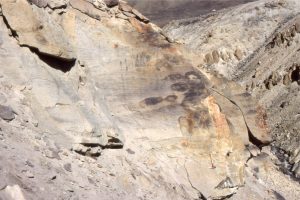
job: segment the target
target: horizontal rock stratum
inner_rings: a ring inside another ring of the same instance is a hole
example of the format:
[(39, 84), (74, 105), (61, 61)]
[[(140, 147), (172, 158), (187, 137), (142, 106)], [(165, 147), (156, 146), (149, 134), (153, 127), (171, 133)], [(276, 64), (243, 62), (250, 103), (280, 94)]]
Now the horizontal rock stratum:
[[(271, 142), (265, 111), (250, 94), (237, 84), (215, 74), (195, 67), (195, 60), (190, 60), (190, 53), (182, 46), (171, 41), (164, 32), (136, 10), (123, 1), (55, 0), (32, 1), (20, 0), (1, 0), (0, 41), (0, 103), (2, 108), (9, 108), (11, 118), (0, 122), (1, 127), (0, 142), (0, 197), (6, 199), (166, 199), (222, 199), (230, 197), (236, 193), (240, 195), (251, 191), (254, 186), (251, 172), (247, 171), (247, 161), (251, 159), (251, 166), (269, 161), (263, 158), (255, 162), (251, 158), (255, 151)], [(274, 192), (265, 193), (265, 185), (252, 194), (252, 199), (274, 197)], [(267, 168), (273, 173), (278, 173), (271, 167)]]

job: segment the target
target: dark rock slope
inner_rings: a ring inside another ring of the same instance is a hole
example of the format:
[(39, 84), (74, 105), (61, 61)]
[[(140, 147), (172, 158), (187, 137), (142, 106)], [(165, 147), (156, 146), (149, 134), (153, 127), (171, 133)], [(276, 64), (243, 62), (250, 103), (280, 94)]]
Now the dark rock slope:
[(218, 10), (229, 7), (249, 2), (255, 0), (128, 0), (128, 3), (142, 12), (148, 17), (155, 23), (161, 26), (163, 26), (168, 23), (172, 20), (184, 19), (185, 18), (196, 17), (205, 14), (209, 13), (214, 10)]

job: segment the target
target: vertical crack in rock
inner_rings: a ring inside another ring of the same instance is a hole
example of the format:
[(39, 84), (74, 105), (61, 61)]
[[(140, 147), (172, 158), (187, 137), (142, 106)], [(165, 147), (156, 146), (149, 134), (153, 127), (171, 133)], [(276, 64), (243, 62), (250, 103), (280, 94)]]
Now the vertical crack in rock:
[[(8, 22), (8, 21), (3, 13), (3, 11), (2, 14), (3, 21), (6, 26), (9, 31), (10, 29), (10, 31), (12, 35), (12, 37), (14, 37), (17, 41), (18, 39), (18, 35), (16, 31), (12, 28)], [(2, 10), (2, 6), (0, 4), (0, 9)]]
[(184, 168), (186, 173), (187, 179), (191, 187), (198, 192), (199, 198), (199, 200), (207, 200), (207, 199), (198, 188), (195, 187), (192, 182), (191, 182), (189, 173), (186, 167), (186, 159), (184, 163)]
[(213, 88), (210, 88), (210, 90), (222, 96), (227, 99), (232, 103), (239, 109), (242, 114), (244, 121), (245, 124), (247, 128), (248, 132), (249, 139), (251, 143), (252, 143), (258, 147), (260, 148), (264, 146), (266, 146), (266, 144), (265, 144), (259, 140), (259, 139), (255, 137), (253, 133), (251, 131), (247, 123), (243, 110), (241, 108), (236, 102), (224, 95), (220, 92)]

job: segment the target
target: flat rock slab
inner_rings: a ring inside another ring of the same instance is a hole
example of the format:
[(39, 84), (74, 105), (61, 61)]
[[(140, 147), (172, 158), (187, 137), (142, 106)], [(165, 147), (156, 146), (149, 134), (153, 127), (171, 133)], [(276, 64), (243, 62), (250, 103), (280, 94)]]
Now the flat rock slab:
[(64, 30), (54, 18), (49, 16), (51, 15), (35, 6), (31, 6), (29, 2), (25, 0), (10, 1), (6, 0), (1, 0), (2, 11), (8, 24), (12, 31), (16, 34), (18, 39), (19, 45), (23, 46), (27, 46), (32, 48), (43, 54), (45, 54), (62, 59), (67, 60), (75, 60), (75, 55), (74, 50), (72, 46), (69, 42)]

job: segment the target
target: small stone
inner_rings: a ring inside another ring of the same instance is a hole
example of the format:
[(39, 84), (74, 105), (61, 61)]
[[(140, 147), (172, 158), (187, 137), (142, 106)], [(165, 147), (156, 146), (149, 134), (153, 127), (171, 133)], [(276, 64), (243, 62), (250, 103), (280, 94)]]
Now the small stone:
[(219, 183), (216, 187), (216, 188), (221, 189), (230, 188), (234, 187), (232, 180), (228, 177), (227, 177)]
[(103, 168), (103, 166), (101, 164), (97, 164), (98, 169), (99, 168)]
[(91, 150), (89, 152), (90, 156), (95, 157), (97, 157), (101, 155), (102, 149), (99, 147), (93, 147), (95, 148), (91, 148)]
[(227, 62), (229, 59), (229, 57), (226, 51), (221, 51), (220, 56), (221, 57), (223, 61)]
[(253, 145), (248, 146), (247, 148), (252, 156), (256, 157), (257, 156), (260, 154), (260, 149), (257, 147)]
[(297, 164), (294, 164), (294, 166), (292, 170), (294, 174), (296, 177), (296, 178), (300, 178), (300, 164), (299, 163), (295, 163)]
[(69, 156), (69, 153), (67, 151), (63, 151), (62, 154), (62, 155), (67, 156)]
[(206, 63), (209, 64), (213, 64), (214, 62), (214, 61), (213, 57), (211, 53), (207, 53), (205, 56)]
[(104, 0), (105, 4), (109, 7), (113, 7), (118, 5), (119, 4), (119, 0)]
[(47, 150), (45, 151), (45, 155), (47, 158), (61, 160), (60, 156), (59, 156), (58, 152), (52, 149)]
[(63, 164), (65, 165), (63, 166), (66, 171), (71, 172), (72, 172), (72, 167), (70, 163), (65, 163), (67, 164)]
[(75, 152), (80, 154), (85, 155), (89, 148), (84, 146), (84, 145), (79, 144), (75, 144), (74, 146), (73, 144), (72, 150), (75, 151)]
[(15, 115), (11, 107), (7, 106), (0, 105), (0, 117), (4, 120), (9, 121), (13, 121), (11, 120), (15, 119)]
[(212, 53), (214, 63), (218, 63), (220, 59), (220, 56), (218, 51), (216, 50), (215, 49)]
[(32, 124), (35, 126), (33, 127), (38, 127), (38, 121), (34, 120), (33, 119)]
[(243, 56), (243, 51), (242, 53), (241, 49), (237, 48), (234, 54), (235, 56), (238, 60), (242, 60)]
[(283, 82), (283, 84), (287, 86), (288, 85), (292, 82), (291, 81), (289, 74), (285, 74), (287, 75), (284, 75)]
[(58, 177), (56, 175), (52, 175), (50, 178), (50, 180), (54, 180)]
[(128, 149), (125, 150), (130, 154), (134, 154), (136, 153), (132, 150), (128, 148)]

